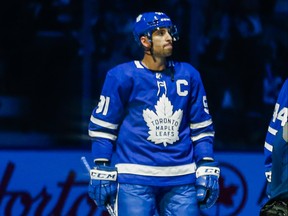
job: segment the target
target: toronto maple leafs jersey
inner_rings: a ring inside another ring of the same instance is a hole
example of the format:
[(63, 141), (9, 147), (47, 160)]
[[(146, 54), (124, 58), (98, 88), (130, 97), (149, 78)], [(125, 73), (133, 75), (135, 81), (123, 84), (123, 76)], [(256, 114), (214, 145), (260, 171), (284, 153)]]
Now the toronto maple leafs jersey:
[(273, 115), (270, 121), (270, 122), (266, 136), (264, 148), (265, 160), (265, 166), (266, 170), (270, 169), (272, 166), (272, 156), (273, 146), (277, 144), (275, 141), (277, 132), (281, 128), (287, 123), (288, 113), (288, 79), (286, 79), (279, 93), (274, 109)]
[(143, 66), (140, 61), (131, 61), (117, 66), (108, 71), (103, 86), (99, 102), (92, 113), (89, 125), (89, 135), (92, 141), (92, 154), (95, 159), (109, 159), (118, 169), (118, 182), (125, 183), (165, 186), (186, 184), (193, 183), (195, 179), (196, 162), (206, 157), (213, 157), (213, 144), (214, 132), (212, 120), (209, 113), (206, 95), (199, 72), (194, 67), (187, 63), (170, 61), (166, 70), (162, 71), (152, 71)]

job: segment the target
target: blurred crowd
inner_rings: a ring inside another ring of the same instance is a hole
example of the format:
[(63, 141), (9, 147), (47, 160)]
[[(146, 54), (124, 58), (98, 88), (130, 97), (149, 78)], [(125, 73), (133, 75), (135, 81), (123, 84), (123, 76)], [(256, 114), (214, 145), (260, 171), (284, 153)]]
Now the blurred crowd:
[[(184, 0), (158, 1), (108, 0), (104, 1), (90, 0), (55, 0), (49, 1), (31, 0), (26, 2), (4, 1), (0, 3), (0, 25), (1, 29), (0, 40), (0, 132), (15, 131), (27, 133), (32, 131), (51, 135), (53, 139), (53, 147), (83, 147), (83, 143), (89, 148), (86, 125), (92, 108), (97, 102), (105, 75), (108, 69), (119, 63), (140, 58), (141, 51), (134, 41), (131, 29), (137, 15), (144, 11), (162, 11), (168, 14), (178, 27), (180, 39), (175, 46), (174, 59), (191, 62), (200, 72), (206, 89), (210, 110), (215, 123), (216, 135), (216, 149), (225, 150), (262, 150), (265, 134), (279, 89), (288, 72), (288, 0)], [(8, 115), (1, 104), (8, 98), (19, 98), (21, 110), (14, 115)]]

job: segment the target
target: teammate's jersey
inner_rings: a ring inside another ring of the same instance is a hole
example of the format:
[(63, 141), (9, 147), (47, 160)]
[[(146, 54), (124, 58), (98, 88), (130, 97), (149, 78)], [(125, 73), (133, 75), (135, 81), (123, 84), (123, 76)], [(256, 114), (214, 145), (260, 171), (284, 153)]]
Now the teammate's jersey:
[(288, 79), (286, 79), (279, 93), (275, 106), (274, 110), (273, 115), (270, 122), (266, 136), (264, 148), (265, 160), (265, 167), (266, 169), (271, 168), (272, 164), (272, 154), (275, 136), (279, 129), (284, 126), (287, 121), (288, 115)]
[(102, 90), (99, 103), (92, 112), (89, 127), (89, 135), (92, 140), (92, 151), (94, 158), (112, 160), (118, 170), (118, 182), (127, 183), (162, 186), (193, 183), (195, 179), (196, 162), (205, 157), (213, 157), (213, 144), (214, 132), (212, 120), (209, 113), (206, 95), (199, 72), (188, 63), (180, 62), (169, 62), (167, 69), (161, 72), (149, 70), (142, 65), (140, 61), (133, 61), (116, 66), (108, 72)]
[[(267, 133), (264, 147), (265, 161), (265, 170), (272, 170), (272, 180), (270, 184), (268, 184), (267, 193), (270, 199), (279, 198), (288, 198), (288, 190), (287, 186), (288, 182), (288, 148), (287, 141), (283, 140), (284, 125), (287, 124), (288, 112), (288, 79), (286, 79), (279, 93), (275, 106), (273, 115), (269, 125)], [(287, 130), (287, 127), (284, 129)]]
[[(275, 140), (275, 142), (273, 146), (272, 159), (272, 180), (270, 184), (268, 185), (267, 190), (267, 195), (268, 193), (270, 199), (286, 199), (288, 202), (288, 149), (287, 134), (286, 136), (286, 140), (284, 140), (283, 135), (283, 134), (287, 133), (288, 127), (287, 122), (284, 127), (281, 127), (276, 135)], [(286, 130), (286, 132), (283, 131)]]

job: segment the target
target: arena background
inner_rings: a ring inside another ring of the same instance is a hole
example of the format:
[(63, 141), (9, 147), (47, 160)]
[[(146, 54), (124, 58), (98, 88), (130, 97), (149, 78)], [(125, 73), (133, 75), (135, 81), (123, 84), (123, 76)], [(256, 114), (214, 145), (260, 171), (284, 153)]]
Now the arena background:
[(119, 63), (141, 57), (139, 48), (134, 41), (131, 30), (135, 17), (143, 11), (163, 11), (173, 19), (180, 33), (180, 40), (175, 46), (174, 59), (190, 62), (200, 71), (206, 90), (210, 109), (215, 125), (215, 151), (223, 166), (222, 193), (219, 205), (206, 214), (210, 216), (217, 215), (248, 215), (248, 209), (256, 213), (264, 199), (265, 176), (263, 174), (263, 148), (266, 131), (281, 84), (287, 75), (288, 53), (288, 0), (176, 0), (166, 1), (74, 0), (29, 0), (25, 1), (0, 1), (0, 167), (0, 215), (18, 215), (27, 211), (27, 215), (45, 215), (49, 212), (61, 211), (61, 215), (68, 215), (69, 209), (77, 215), (89, 214), (89, 210), (99, 216), (100, 210), (85, 201), (88, 178), (81, 166), (80, 155), (89, 157), (90, 143), (87, 133), (87, 127), (91, 111), (98, 101), (99, 93), (107, 70)]

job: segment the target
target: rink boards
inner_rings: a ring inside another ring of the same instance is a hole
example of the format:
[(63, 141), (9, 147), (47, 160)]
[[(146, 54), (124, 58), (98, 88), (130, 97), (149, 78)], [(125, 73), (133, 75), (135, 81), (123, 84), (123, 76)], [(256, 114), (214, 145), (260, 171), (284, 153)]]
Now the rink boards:
[[(101, 215), (102, 210), (98, 209), (92, 201), (87, 197), (87, 192), (89, 176), (81, 161), (81, 157), (84, 156), (91, 162), (90, 152), (84, 151), (0, 151), (0, 215), (28, 215)], [(237, 152), (216, 152), (216, 159), (218, 159), (221, 165), (221, 171), (220, 186), (221, 190), (219, 199), (216, 205), (207, 211), (202, 212), (203, 216), (238, 216), (257, 215), (261, 206), (266, 200), (264, 195), (265, 191), (265, 180), (263, 162), (264, 158), (262, 153)]]

